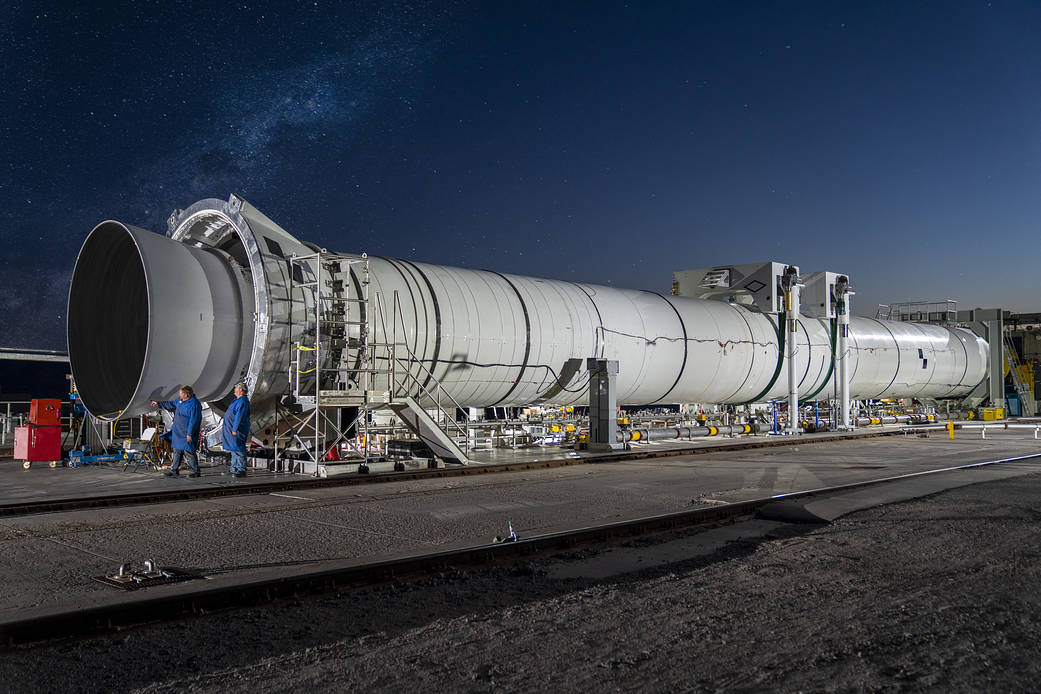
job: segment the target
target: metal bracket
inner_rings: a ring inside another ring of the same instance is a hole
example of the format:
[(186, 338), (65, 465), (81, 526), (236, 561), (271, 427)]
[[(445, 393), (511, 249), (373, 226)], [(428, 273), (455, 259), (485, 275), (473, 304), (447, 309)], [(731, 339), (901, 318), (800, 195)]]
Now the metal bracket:
[(786, 269), (792, 267), (798, 274), (798, 266), (776, 262), (748, 264), (676, 271), (674, 277), (672, 294), (679, 296), (730, 301), (752, 307), (763, 313), (778, 314), (784, 310), (784, 301), (780, 283)]

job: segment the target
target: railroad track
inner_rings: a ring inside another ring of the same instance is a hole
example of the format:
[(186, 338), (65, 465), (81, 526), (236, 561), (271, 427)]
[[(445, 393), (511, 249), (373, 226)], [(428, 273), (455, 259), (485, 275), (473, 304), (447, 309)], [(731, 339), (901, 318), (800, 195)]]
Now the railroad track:
[(240, 581), (226, 580), (202, 588), (195, 582), (181, 583), (186, 589), (182, 593), (150, 596), (144, 591), (131, 594), (123, 601), (72, 611), (51, 611), (0, 623), (0, 647), (9, 649), (47, 642), (84, 638), (226, 610), (254, 607), (282, 600), (333, 593), (391, 582), (413, 580), (441, 572), (487, 568), (548, 556), (557, 552), (608, 544), (668, 532), (751, 518), (773, 504), (795, 504), (823, 496), (930, 475), (1040, 458), (1038, 453), (905, 474), (624, 521), (493, 544), (358, 565), (343, 561), (324, 563), (321, 568), (305, 569), (271, 578)]
[(482, 464), (469, 466), (371, 474), (345, 475), (322, 479), (310, 477), (294, 477), (276, 481), (237, 483), (213, 487), (198, 487), (40, 500), (0, 504), (0, 518), (96, 508), (117, 507), (258, 494), (439, 478), (457, 477), (548, 469), (573, 465), (637, 460), (738, 451), (769, 447), (831, 442), (856, 438), (873, 438), (906, 433), (903, 429), (814, 438), (804, 437), (797, 438), (779, 437), (742, 440), (732, 443), (709, 447), (657, 450), (633, 450), (620, 454), (496, 464)]

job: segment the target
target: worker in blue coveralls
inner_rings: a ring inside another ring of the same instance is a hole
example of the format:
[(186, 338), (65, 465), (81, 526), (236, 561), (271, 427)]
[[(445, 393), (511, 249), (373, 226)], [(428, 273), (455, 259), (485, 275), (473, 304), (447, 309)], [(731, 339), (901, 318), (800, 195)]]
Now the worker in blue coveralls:
[(197, 478), (201, 476), (198, 464), (197, 451), (200, 439), (201, 419), (201, 406), (191, 387), (186, 385), (181, 387), (179, 393), (179, 400), (163, 401), (152, 401), (152, 405), (174, 412), (174, 419), (171, 431), (172, 460), (170, 470), (165, 474), (169, 477), (178, 477), (182, 457), (186, 458), (191, 471), (188, 477)]
[(245, 383), (240, 382), (234, 386), (235, 399), (230, 404), (223, 419), (222, 434), (223, 449), (231, 453), (231, 474), (236, 477), (246, 477), (246, 449), (250, 428), (250, 406)]

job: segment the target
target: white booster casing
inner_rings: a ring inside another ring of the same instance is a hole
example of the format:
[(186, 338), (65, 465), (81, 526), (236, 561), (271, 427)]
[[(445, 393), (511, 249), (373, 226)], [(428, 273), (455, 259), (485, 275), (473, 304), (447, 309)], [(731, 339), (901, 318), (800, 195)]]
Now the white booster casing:
[[(362, 318), (373, 343), (398, 342), (417, 364), (412, 376), (422, 381), (437, 381), (460, 407), (588, 404), (588, 377), (583, 366), (589, 357), (618, 361), (617, 403), (629, 405), (762, 402), (787, 396), (786, 358), (779, 350), (777, 317), (726, 302), (374, 257), (368, 257), (368, 305)], [(302, 287), (313, 273), (294, 276), (292, 258), (318, 249), (293, 237), (239, 197), (225, 202), (210, 198), (171, 215), (169, 239), (117, 222), (102, 222), (88, 237), (78, 257), (70, 292), (69, 345), (71, 367), (86, 409), (106, 420), (147, 411), (149, 399), (172, 399), (181, 384), (201, 383), (196, 394), (219, 409), (237, 380), (247, 382), (258, 418), (288, 391), (294, 345), (315, 332), (314, 295)], [(851, 398), (950, 398), (965, 395), (986, 376), (987, 344), (968, 329), (852, 317), (847, 338)], [(836, 396), (830, 321), (804, 317), (799, 320), (796, 356), (799, 396), (825, 400)], [(123, 296), (135, 297), (130, 317), (114, 326), (107, 305)], [(324, 350), (339, 386), (355, 380), (348, 369), (335, 370), (342, 353)], [(349, 282), (361, 292), (363, 263), (349, 265)], [(361, 333), (356, 325), (346, 337), (357, 339)], [(319, 314), (341, 305), (330, 303)]]
[[(459, 403), (469, 406), (521, 405), (542, 403), (574, 405), (588, 402), (585, 374), (578, 372), (587, 356), (618, 361), (617, 394), (618, 404), (737, 403), (785, 398), (787, 394), (787, 377), (773, 379), (779, 361), (786, 367), (788, 358), (778, 353), (777, 319), (737, 304), (586, 284), (439, 266), (385, 258), (369, 258), (373, 287), (385, 296), (398, 295), (409, 347)], [(988, 345), (969, 330), (853, 317), (850, 321), (850, 391), (854, 399), (911, 397), (946, 398), (965, 394), (984, 378)], [(798, 391), (824, 400), (835, 396), (834, 379), (828, 377), (833, 357), (828, 319), (800, 318), (796, 350)]]

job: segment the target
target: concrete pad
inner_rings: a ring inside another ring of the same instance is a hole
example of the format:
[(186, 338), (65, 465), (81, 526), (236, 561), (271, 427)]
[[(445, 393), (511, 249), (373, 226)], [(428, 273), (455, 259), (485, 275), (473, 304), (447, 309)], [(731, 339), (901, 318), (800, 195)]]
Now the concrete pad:
[[(197, 488), (214, 489), (252, 484), (281, 484), (288, 480), (311, 480), (311, 476), (252, 469), (246, 479), (230, 477), (227, 462), (209, 462), (202, 460), (200, 466), (203, 476), (197, 479), (170, 479), (146, 466), (135, 466), (124, 469), (122, 464), (109, 464), (52, 468), (37, 465), (26, 471), (19, 461), (0, 461), (0, 505), (45, 500), (55, 500)], [(779, 450), (801, 442), (803, 448), (812, 448), (814, 442), (834, 442), (846, 440), (867, 441), (882, 434), (900, 431), (900, 426), (871, 427), (853, 434), (836, 432), (804, 435), (797, 440), (763, 435), (732, 438), (713, 437), (684, 441), (663, 441), (635, 445), (631, 451), (605, 454), (575, 451), (570, 448), (552, 446), (521, 449), (493, 449), (474, 452), (472, 470), (483, 466), (518, 465), (555, 460), (566, 460), (613, 463), (659, 455), (727, 451), (748, 446), (772, 446), (768, 450)], [(396, 474), (378, 472), (367, 475), (342, 475), (359, 481)], [(458, 467), (449, 472), (461, 472)]]
[(828, 523), (851, 513), (879, 506), (920, 498), (945, 491), (974, 484), (1018, 477), (1041, 472), (1041, 461), (1035, 464), (1027, 463), (1011, 463), (911, 477), (853, 490), (795, 501), (780, 500), (765, 507), (757, 514), (758, 518), (793, 523)]
[[(45, 514), (0, 520), (0, 545), (6, 589), (0, 599), (0, 613), (62, 605), (72, 608), (102, 599), (123, 599), (89, 577), (115, 570), (122, 561), (156, 560), (161, 565), (195, 570), (212, 580), (249, 580), (276, 570), (293, 570), (326, 562), (371, 562), (455, 547), (482, 545), (505, 532), (509, 522), (524, 537), (763, 497), (984, 460), (1041, 452), (1041, 444), (1031, 438), (989, 438), (985, 441), (890, 437), (746, 451), (721, 451), (717, 453), (532, 470), (508, 474), (396, 480), (377, 485), (309, 489), (305, 491)], [(821, 518), (837, 517), (851, 509), (884, 502), (877, 493), (864, 491), (839, 502), (816, 499), (807, 509)], [(929, 485), (920, 481), (912, 494), (931, 493)], [(988, 477), (965, 473), (965, 483)], [(1041, 468), (1021, 463), (1019, 472)], [(190, 590), (186, 583), (163, 590)]]

